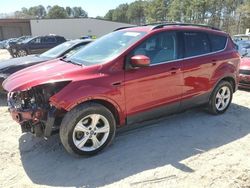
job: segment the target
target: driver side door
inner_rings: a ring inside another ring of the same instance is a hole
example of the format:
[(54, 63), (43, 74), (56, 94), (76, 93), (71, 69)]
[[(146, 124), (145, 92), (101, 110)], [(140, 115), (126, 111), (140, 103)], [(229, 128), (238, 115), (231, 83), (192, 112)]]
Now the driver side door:
[(163, 32), (156, 34), (147, 39), (138, 46), (128, 55), (127, 59), (129, 59), (133, 56), (138, 55), (144, 55), (150, 58), (151, 63), (148, 67), (132, 68), (125, 71), (125, 95), (127, 116), (128, 123), (138, 122), (171, 113), (173, 113), (178, 110), (182, 93), (182, 76), (180, 69), (181, 64), (178, 60), (179, 56), (178, 47), (178, 38), (176, 32)]
[(32, 54), (38, 54), (40, 53), (40, 49), (42, 45), (42, 38), (40, 37), (38, 37), (34, 39), (29, 42), (28, 47), (31, 55)]

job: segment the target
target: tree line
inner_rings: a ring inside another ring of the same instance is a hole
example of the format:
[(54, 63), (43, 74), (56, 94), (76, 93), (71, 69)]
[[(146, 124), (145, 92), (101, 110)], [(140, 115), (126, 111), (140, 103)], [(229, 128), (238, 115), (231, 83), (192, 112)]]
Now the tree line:
[(138, 0), (129, 4), (121, 4), (116, 8), (108, 11), (104, 18), (108, 20), (129, 23), (139, 25), (146, 24), (144, 23), (160, 22), (164, 21), (169, 22), (182, 22), (200, 24), (207, 24), (212, 26), (217, 27), (227, 32), (232, 34), (241, 33), (245, 33), (246, 28), (250, 28), (250, 0), (143, 0)]
[[(160, 22), (164, 21), (167, 22), (182, 22), (200, 24), (207, 24), (221, 29), (231, 34), (244, 33), (246, 29), (250, 27), (250, 0), (137, 0), (129, 4), (125, 3), (120, 5), (114, 9), (109, 10), (104, 17), (97, 16), (102, 19), (133, 24), (138, 25), (142, 25), (147, 23)], [(44, 7), (45, 6), (40, 5), (28, 8), (23, 8), (20, 10), (15, 12), (14, 17), (19, 18), (40, 18), (38, 19), (47, 18), (84, 18), (88, 17), (88, 13), (80, 7), (61, 7), (57, 5)]]
[(88, 15), (86, 11), (81, 8), (83, 7), (66, 7), (66, 8), (58, 6), (59, 5), (52, 6), (48, 6), (45, 8), (44, 6), (40, 5), (36, 6), (35, 6), (28, 8), (24, 7), (20, 10), (15, 12), (14, 15), (15, 18), (37, 18), (41, 19), (46, 18), (55, 18), (53, 19), (60, 18), (79, 18), (83, 17), (84, 18), (88, 17)]

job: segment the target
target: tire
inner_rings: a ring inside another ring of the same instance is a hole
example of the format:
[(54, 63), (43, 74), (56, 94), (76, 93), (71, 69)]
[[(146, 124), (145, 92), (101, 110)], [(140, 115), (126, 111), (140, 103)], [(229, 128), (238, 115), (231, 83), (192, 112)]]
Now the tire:
[[(208, 110), (210, 113), (215, 115), (222, 114), (227, 110), (231, 103), (233, 94), (233, 88), (231, 83), (227, 81), (221, 81), (215, 88), (212, 93), (209, 100), (208, 106)], [(222, 93), (225, 92), (224, 94)]]
[(73, 155), (84, 156), (88, 156), (95, 155), (106, 147), (111, 144), (115, 136), (116, 128), (116, 123), (115, 119), (113, 115), (107, 108), (102, 105), (95, 103), (89, 103), (81, 104), (70, 111), (65, 115), (62, 121), (60, 128), (60, 138), (63, 145), (67, 152)]
[(11, 56), (14, 58), (18, 57), (17, 56), (17, 49), (13, 48), (11, 48), (10, 51)]
[(20, 50), (18, 50), (18, 57), (21, 57), (29, 55), (28, 54), (28, 52), (26, 50), (22, 49)]

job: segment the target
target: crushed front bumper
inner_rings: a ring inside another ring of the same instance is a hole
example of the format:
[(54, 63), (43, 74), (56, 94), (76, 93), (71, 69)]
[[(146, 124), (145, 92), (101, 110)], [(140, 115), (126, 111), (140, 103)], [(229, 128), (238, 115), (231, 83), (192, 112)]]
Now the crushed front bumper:
[(40, 119), (43, 119), (45, 117), (46, 113), (45, 111), (41, 109), (33, 110), (22, 111), (17, 109), (11, 108), (9, 108), (9, 111), (11, 115), (13, 120), (14, 120), (20, 124), (25, 123), (23, 122), (31, 121), (32, 123), (36, 123), (40, 121)]

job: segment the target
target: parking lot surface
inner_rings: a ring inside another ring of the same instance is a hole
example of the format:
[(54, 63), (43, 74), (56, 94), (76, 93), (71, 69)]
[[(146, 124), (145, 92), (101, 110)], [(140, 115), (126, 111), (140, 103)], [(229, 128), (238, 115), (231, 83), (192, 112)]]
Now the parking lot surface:
[[(250, 92), (238, 90), (234, 95), (233, 101), (227, 112), (223, 115), (215, 116), (208, 114), (201, 108), (193, 109), (179, 114), (156, 120), (143, 123), (145, 127), (119, 133), (115, 140), (113, 145), (97, 156), (86, 158), (74, 158), (67, 154), (60, 143), (58, 134), (46, 141), (42, 139), (36, 138), (29, 134), (22, 134), (19, 125), (11, 119), (7, 109), (5, 96), (0, 96), (0, 187), (38, 187), (57, 186), (61, 187), (65, 186), (76, 187), (182, 187), (221, 187), (250, 187)], [(8, 58), (6, 51), (0, 50), (0, 58)]]

